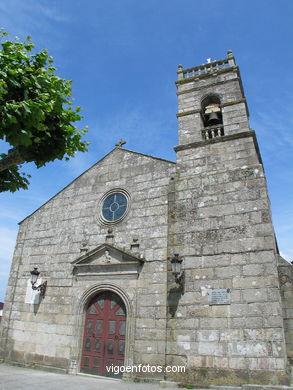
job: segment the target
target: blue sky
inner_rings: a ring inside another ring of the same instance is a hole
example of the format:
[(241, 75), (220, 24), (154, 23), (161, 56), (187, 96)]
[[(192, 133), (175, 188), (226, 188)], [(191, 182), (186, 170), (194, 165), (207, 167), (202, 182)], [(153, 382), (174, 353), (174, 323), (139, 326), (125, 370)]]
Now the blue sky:
[(0, 25), (13, 36), (24, 37), (29, 34), (38, 49), (47, 48), (54, 59), (58, 75), (73, 80), (73, 93), (77, 104), (83, 107), (84, 118), (81, 124), (90, 126), (86, 139), (90, 142), (89, 153), (81, 154), (69, 162), (56, 161), (38, 170), (30, 163), (24, 167), (32, 174), (30, 190), (0, 194), (0, 301), (3, 300), (19, 222), (113, 148), (120, 137), (126, 140), (128, 149), (168, 159), (175, 160), (173, 146), (177, 145), (177, 102), (175, 82), (178, 63), (188, 68), (206, 62), (206, 58), (219, 59), (225, 58), (227, 50), (232, 49), (240, 69), (250, 112), (250, 125), (256, 131), (266, 172), (276, 233), (280, 249), (288, 260), (293, 260), (293, 136), (293, 108), (292, 104), (293, 76), (292, 70), (293, 56), (292, 44), (293, 40), (293, 0), (237, 0), (213, 0), (209, 1), (187, 0), (180, 2), (176, 0), (70, 0), (11, 0), (0, 3)]

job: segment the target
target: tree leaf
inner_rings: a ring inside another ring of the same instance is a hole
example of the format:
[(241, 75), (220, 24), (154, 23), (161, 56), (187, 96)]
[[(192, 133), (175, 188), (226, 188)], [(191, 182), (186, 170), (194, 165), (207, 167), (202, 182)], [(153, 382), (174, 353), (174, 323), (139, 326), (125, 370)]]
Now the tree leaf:
[[(0, 111), (0, 137), (5, 140), (16, 150), (21, 161), (34, 162), (37, 167), (44, 166), (47, 162), (65, 158), (73, 157), (76, 151), (86, 151), (88, 143), (81, 138), (87, 132), (86, 128), (77, 129), (73, 124), (83, 118), (79, 113), (81, 107), (72, 108), (73, 101), (71, 87), (72, 81), (61, 78), (55, 74), (56, 69), (53, 65), (53, 60), (46, 50), (42, 50), (36, 53), (32, 53), (34, 46), (29, 36), (25, 41), (13, 41), (8, 39), (1, 43), (2, 47), (0, 51), (0, 96), (1, 100)], [(19, 188), (27, 188), (29, 183), (26, 179), (18, 173), (17, 166), (10, 166), (8, 172), (1, 170), (1, 159), (0, 162), (0, 191), (13, 191)], [(0, 36), (7, 37), (7, 33), (0, 29)]]

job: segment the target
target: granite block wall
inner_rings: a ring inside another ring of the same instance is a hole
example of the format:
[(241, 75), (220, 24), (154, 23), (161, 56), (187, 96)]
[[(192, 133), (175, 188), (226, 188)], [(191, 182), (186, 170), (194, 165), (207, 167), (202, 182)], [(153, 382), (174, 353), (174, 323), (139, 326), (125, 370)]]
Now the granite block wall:
[[(88, 299), (104, 286), (117, 289), (118, 294), (123, 292), (128, 304), (128, 347), (126, 355), (126, 363), (146, 363), (152, 360), (162, 364), (165, 360), (164, 355), (166, 308), (166, 266), (168, 219), (167, 204), (169, 178), (175, 167), (174, 163), (117, 148), (96, 165), (91, 168), (21, 223), (9, 280), (2, 326), (1, 354), (7, 361), (17, 361), (24, 364), (34, 364), (53, 367), (72, 372), (78, 371), (81, 349), (84, 310)], [(130, 253), (136, 253), (145, 262), (138, 279), (124, 279), (119, 272), (110, 278), (95, 276), (74, 277), (72, 261), (101, 244), (110, 241), (111, 245)], [(104, 194), (115, 188), (126, 189), (130, 198), (130, 208), (126, 218), (120, 223), (109, 227), (100, 221), (100, 201)], [(30, 277), (30, 272), (37, 263), (43, 280), (48, 282), (46, 294), (39, 305), (26, 303), (25, 299)]]
[[(185, 283), (184, 295), (175, 289), (169, 300), (175, 309), (169, 312), (168, 327), (168, 358), (170, 362), (179, 361), (189, 367), (191, 377), (198, 375), (199, 369), (207, 369), (239, 370), (233, 383), (250, 382), (248, 371), (264, 371), (279, 372), (281, 380), (286, 381), (284, 373), (287, 363), (283, 326), (282, 309), (277, 271), (276, 248), (264, 173), (255, 149), (253, 134), (249, 137), (215, 143), (177, 151), (178, 159), (178, 168), (174, 183), (175, 199), (170, 206), (169, 215), (172, 231), (169, 237), (170, 252), (177, 253), (184, 257)], [(231, 293), (231, 302), (225, 305), (210, 305), (208, 293), (210, 289), (229, 289)], [(184, 328), (178, 326), (178, 320), (182, 323), (196, 322), (195, 326)], [(218, 383), (217, 378), (209, 380)]]

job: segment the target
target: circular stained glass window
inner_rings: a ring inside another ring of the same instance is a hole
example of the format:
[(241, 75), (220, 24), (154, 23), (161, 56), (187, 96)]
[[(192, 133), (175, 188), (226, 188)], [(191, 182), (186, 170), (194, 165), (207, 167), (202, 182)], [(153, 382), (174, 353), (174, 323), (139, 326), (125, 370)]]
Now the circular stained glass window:
[(128, 206), (128, 202), (127, 198), (123, 193), (119, 192), (114, 192), (107, 196), (104, 200), (102, 204), (102, 208), (101, 212), (103, 219), (107, 222), (115, 222), (121, 219), (126, 213)]

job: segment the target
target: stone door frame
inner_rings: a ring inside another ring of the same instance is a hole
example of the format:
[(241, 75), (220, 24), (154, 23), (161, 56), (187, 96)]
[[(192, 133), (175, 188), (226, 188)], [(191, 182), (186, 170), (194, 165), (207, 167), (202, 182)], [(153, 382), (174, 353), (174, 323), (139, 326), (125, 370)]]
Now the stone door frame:
[[(126, 322), (125, 345), (124, 365), (127, 366), (132, 365), (134, 352), (134, 311), (133, 309), (135, 306), (124, 289), (117, 285), (112, 283), (98, 283), (85, 291), (82, 296), (79, 302), (76, 325), (77, 327), (75, 332), (77, 341), (75, 348), (76, 349), (75, 362), (71, 358), (69, 373), (74, 374), (80, 373), (80, 368), (82, 355), (83, 337), (86, 309), (91, 299), (95, 296), (105, 291), (109, 291), (117, 294), (122, 300), (126, 308)], [(123, 378), (130, 376), (124, 373)]]

